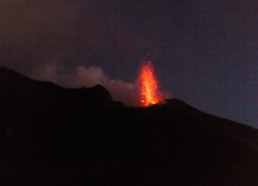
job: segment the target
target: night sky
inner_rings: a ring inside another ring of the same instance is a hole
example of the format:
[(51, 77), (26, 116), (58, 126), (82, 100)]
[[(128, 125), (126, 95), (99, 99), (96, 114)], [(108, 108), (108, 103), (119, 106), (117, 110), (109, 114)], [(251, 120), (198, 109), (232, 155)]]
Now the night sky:
[(55, 0), (51, 1), (45, 0), (0, 0), (0, 65), (8, 67), (37, 79), (48, 80), (69, 87), (92, 86), (97, 83), (102, 84), (108, 88), (117, 100), (129, 100), (133, 93), (134, 84), (142, 59), (149, 53), (153, 58), (153, 65), (160, 83), (161, 90), (167, 95), (172, 95), (201, 110), (217, 116), (244, 123), (258, 128), (258, 10), (258, 1), (254, 0), (155, 0), (120, 0), (80, 0)]

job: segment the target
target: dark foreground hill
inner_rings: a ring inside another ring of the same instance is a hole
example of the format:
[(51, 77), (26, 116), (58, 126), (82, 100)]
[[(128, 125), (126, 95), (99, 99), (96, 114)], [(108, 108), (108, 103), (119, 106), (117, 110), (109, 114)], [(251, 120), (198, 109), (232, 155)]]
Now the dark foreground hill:
[(120, 103), (113, 101), (109, 93), (102, 86), (96, 86), (92, 88), (70, 89), (63, 88), (48, 82), (35, 81), (6, 68), (0, 68), (0, 184), (4, 186), (89, 186), (171, 186), (184, 185), (231, 186), (258, 186), (258, 130), (237, 123), (206, 114), (191, 107), (179, 100), (175, 99), (168, 100), (166, 104), (149, 108), (135, 108), (125, 107)]

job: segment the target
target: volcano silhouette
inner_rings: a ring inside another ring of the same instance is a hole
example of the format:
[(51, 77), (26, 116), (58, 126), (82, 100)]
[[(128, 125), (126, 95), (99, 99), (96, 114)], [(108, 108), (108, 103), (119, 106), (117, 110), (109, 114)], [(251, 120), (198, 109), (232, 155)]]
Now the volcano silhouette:
[(181, 185), (234, 186), (238, 185), (245, 186), (258, 186), (258, 131), (245, 125), (210, 115), (196, 109), (177, 99), (168, 100), (166, 104), (145, 108), (126, 107), (121, 103), (113, 101), (108, 91), (100, 85), (91, 88), (69, 89), (61, 87), (49, 82), (36, 81), (2, 66), (0, 73), (0, 184), (4, 186), (55, 186), (59, 185), (80, 186), (160, 186)]

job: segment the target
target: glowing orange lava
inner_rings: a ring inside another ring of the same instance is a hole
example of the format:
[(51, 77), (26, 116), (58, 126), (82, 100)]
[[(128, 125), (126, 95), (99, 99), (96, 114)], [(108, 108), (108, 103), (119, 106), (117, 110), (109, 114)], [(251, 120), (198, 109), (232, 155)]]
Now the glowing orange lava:
[(159, 95), (158, 88), (158, 82), (155, 76), (154, 72), (153, 67), (150, 60), (146, 60), (141, 66), (137, 80), (139, 86), (140, 96), (140, 106), (147, 107), (152, 105), (161, 103), (162, 101), (162, 100)]

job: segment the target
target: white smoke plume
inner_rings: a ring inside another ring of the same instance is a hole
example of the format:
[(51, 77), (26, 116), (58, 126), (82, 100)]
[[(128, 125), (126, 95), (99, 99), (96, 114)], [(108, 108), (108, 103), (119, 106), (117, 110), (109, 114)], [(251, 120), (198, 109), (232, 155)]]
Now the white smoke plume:
[(86, 67), (84, 66), (77, 66), (73, 72), (66, 71), (64, 67), (55, 65), (49, 65), (37, 70), (33, 72), (30, 76), (35, 79), (46, 81), (50, 81), (65, 87), (72, 88), (86, 87), (87, 88), (99, 84), (106, 88), (110, 93), (114, 100), (122, 102), (127, 105), (134, 106), (138, 106), (138, 94), (134, 83), (129, 83), (124, 81), (120, 79), (114, 79), (116, 80), (111, 79), (106, 75), (104, 73), (101, 67), (93, 66)]

